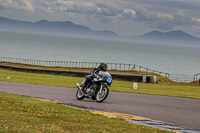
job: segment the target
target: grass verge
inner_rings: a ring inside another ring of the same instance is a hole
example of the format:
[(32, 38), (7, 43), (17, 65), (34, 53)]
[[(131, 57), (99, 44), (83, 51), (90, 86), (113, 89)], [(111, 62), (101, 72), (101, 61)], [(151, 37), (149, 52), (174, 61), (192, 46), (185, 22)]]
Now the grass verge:
[(149, 127), (138, 125), (133, 124), (129, 123), (122, 119), (116, 118), (108, 118), (104, 116), (98, 115), (93, 114), (88, 111), (70, 108), (64, 106), (60, 104), (56, 104), (52, 103), (44, 102), (31, 98), (8, 94), (0, 93), (0, 132), (5, 133), (9, 133), (13, 132), (18, 133), (26, 132), (31, 133), (41, 132), (52, 133), (56, 132), (63, 133), (69, 132), (84, 133), (88, 133), (92, 132), (99, 133), (115, 132), (138, 133), (153, 133), (157, 132), (164, 133), (168, 133), (169, 131), (160, 130)]
[[(170, 82), (164, 81), (166, 82), (160, 82), (156, 84), (146, 83), (138, 83), (138, 89), (133, 89), (133, 82), (127, 81), (113, 80), (112, 87), (109, 89), (112, 91), (126, 92), (133, 93), (147, 94), (154, 95), (170, 96), (177, 97), (189, 98), (200, 99), (200, 86), (193, 85), (189, 84), (181, 84)], [(13, 71), (5, 69), (0, 69), (0, 81), (18, 82), (23, 83), (37, 84), (46, 85), (58, 86), (69, 87), (76, 87), (75, 84), (77, 82), (81, 83), (83, 81), (84, 77), (63, 76), (59, 75), (43, 74), (33, 73), (23, 72)], [(10, 79), (6, 78), (10, 76)]]

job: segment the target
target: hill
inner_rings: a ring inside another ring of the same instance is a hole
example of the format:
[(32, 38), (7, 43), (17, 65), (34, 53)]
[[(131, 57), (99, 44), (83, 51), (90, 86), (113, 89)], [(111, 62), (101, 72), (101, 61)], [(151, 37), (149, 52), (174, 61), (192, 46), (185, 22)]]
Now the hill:
[(192, 45), (194, 44), (199, 45), (200, 43), (200, 39), (189, 34), (183, 31), (179, 30), (177, 31), (172, 31), (166, 32), (154, 31), (147, 33), (143, 35), (137, 36), (131, 36), (126, 38), (126, 39), (133, 40), (140, 42), (156, 43), (161, 44), (174, 44), (185, 45), (183, 44)]
[(111, 37), (118, 37), (118, 35), (112, 31), (103, 30), (101, 31), (95, 31), (85, 26), (75, 24), (69, 21), (62, 22), (54, 21), (51, 22), (46, 20), (42, 20), (35, 22), (22, 21), (9, 19), (8, 18), (0, 17), (0, 30), (7, 31), (29, 32), (36, 33), (41, 33), (54, 34), (59, 35), (57, 34), (64, 35), (75, 36), (79, 36), (102, 37), (106, 38)]
[(35, 22), (24, 21), (16, 20), (9, 19), (4, 17), (0, 17), (0, 31), (8, 31), (23, 32), (27, 32), (45, 34), (66, 35), (67, 36), (78, 36), (83, 37), (96, 38), (94, 37), (105, 39), (110, 39), (128, 41), (135, 42), (150, 43), (165, 44), (194, 45), (192, 44), (199, 45), (200, 43), (200, 39), (193, 36), (180, 30), (178, 31), (162, 32), (158, 31), (154, 31), (138, 36), (118, 36), (115, 32), (106, 30), (96, 31), (82, 25), (75, 24), (69, 21), (60, 22), (58, 21), (53, 21), (51, 22), (46, 20), (42, 20)]

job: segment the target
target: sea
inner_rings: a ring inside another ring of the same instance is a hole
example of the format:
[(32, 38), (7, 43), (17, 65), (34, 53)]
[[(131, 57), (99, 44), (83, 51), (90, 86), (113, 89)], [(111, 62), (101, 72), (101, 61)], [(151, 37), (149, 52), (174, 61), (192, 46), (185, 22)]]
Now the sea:
[(87, 38), (75, 37), (52, 35), (47, 35), (27, 33), (9, 32), (4, 31), (0, 31), (0, 57), (12, 57), (17, 58), (38, 60), (59, 61), (91, 62), (123, 63), (128, 64), (134, 64), (142, 66), (151, 69), (172, 74), (176, 74), (193, 75), (200, 73), (200, 46), (190, 46), (192, 45), (184, 46), (174, 44), (168, 45), (157, 44), (141, 43), (121, 41), (111, 40), (91, 39)]

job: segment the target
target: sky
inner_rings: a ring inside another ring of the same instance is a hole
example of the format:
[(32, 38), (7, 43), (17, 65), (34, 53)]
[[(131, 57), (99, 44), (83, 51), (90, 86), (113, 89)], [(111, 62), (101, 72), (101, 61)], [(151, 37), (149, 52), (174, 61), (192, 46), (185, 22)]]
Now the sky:
[(165, 32), (175, 30), (182, 30), (196, 37), (200, 37), (200, 0), (0, 0), (0, 17), (6, 17), (12, 19), (35, 22), (41, 20), (45, 19), (49, 21), (70, 21), (76, 24), (83, 25), (88, 27), (94, 30), (110, 30), (116, 33), (121, 36), (134, 36), (141, 35), (154, 30)]

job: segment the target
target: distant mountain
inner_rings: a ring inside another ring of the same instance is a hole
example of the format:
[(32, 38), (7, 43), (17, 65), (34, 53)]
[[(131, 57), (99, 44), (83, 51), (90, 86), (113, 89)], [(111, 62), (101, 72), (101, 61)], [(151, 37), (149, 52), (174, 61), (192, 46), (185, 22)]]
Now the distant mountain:
[(170, 43), (171, 44), (177, 43), (175, 44), (189, 44), (187, 45), (194, 44), (199, 44), (200, 46), (200, 39), (189, 34), (184, 32), (185, 31), (177, 30), (179, 31), (162, 32), (158, 31), (154, 31), (147, 33), (143, 35), (137, 36), (128, 37), (127, 39), (134, 40), (140, 42), (158, 43), (166, 44)]
[(183, 40), (187, 39), (191, 40), (191, 39), (195, 40), (198, 39), (197, 40), (200, 38), (197, 38), (191, 35), (184, 32), (180, 30), (176, 31), (172, 31), (163, 33), (164, 32), (157, 31), (153, 31), (143, 35), (137, 37), (149, 39), (155, 38), (164, 39), (179, 40)]
[(32, 23), (34, 22), (22, 21), (9, 19), (4, 17), (0, 17), (0, 30), (9, 31), (27, 32), (38, 33), (56, 34), (72, 36), (83, 36), (96, 37), (102, 37), (107, 38), (111, 37), (113, 38), (118, 37), (118, 35), (112, 31), (103, 30), (101, 31), (95, 31), (85, 26), (75, 24), (69, 21), (61, 22), (56, 21), (50, 22), (46, 20), (42, 20)]
[(52, 21), (52, 22), (45, 20), (41, 20), (36, 22), (22, 21), (9, 19), (4, 17), (0, 17), (0, 31), (10, 31), (23, 32), (27, 32), (45, 34), (53, 34), (58, 35), (75, 36), (88, 37), (92, 38), (99, 37), (105, 39), (110, 39), (128, 41), (135, 42), (150, 43), (169, 44), (167, 43), (173, 44), (177, 44), (181, 45), (185, 44), (188, 45), (195, 44), (200, 45), (200, 39), (193, 36), (182, 31), (173, 31), (167, 32), (153, 31), (143, 35), (137, 36), (129, 36), (121, 37), (123, 36), (118, 36), (115, 32), (106, 30), (96, 31), (89, 28), (85, 26), (75, 24), (69, 21), (62, 22), (56, 21)]

